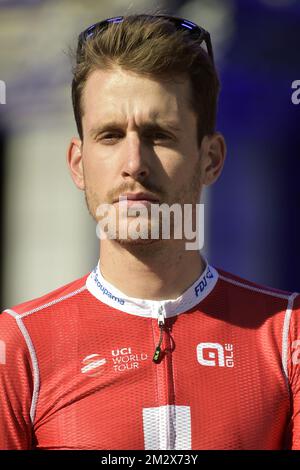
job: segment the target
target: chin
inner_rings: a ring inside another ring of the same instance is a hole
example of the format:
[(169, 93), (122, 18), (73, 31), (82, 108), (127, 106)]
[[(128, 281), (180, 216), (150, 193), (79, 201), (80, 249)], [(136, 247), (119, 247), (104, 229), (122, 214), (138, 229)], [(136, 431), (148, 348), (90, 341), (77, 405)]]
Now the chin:
[(126, 248), (133, 247), (144, 246), (151, 245), (155, 243), (161, 241), (157, 239), (144, 239), (140, 238), (136, 239), (132, 239), (128, 238), (129, 239), (118, 239), (114, 240), (115, 242), (124, 247), (128, 247)]

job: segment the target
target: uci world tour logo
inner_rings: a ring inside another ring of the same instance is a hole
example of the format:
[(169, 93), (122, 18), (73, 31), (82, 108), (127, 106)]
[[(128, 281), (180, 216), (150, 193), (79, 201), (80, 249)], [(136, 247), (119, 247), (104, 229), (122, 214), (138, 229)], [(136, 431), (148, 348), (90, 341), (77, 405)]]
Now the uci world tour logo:
[(89, 377), (95, 377), (100, 375), (103, 371), (103, 367), (106, 363), (106, 359), (101, 357), (99, 354), (92, 354), (87, 356), (82, 360), (82, 364), (81, 373)]

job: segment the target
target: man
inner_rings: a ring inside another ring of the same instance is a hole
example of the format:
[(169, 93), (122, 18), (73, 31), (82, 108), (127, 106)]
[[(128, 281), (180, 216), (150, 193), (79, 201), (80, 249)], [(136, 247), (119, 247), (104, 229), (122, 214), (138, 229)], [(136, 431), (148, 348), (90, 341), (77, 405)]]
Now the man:
[[(163, 237), (162, 221), (149, 216), (154, 205), (180, 206), (183, 210), (192, 203), (193, 210), (187, 222), (194, 222), (202, 188), (213, 183), (221, 173), (225, 156), (224, 138), (214, 130), (219, 86), (208, 33), (187, 20), (159, 16), (133, 15), (108, 20), (92, 26), (80, 35), (72, 89), (73, 105), (79, 136), (71, 140), (67, 157), (71, 175), (77, 187), (85, 192), (88, 208), (100, 228), (101, 250), (99, 263), (90, 274), (40, 298), (4, 311), (0, 318), (1, 360), (1, 449), (300, 449), (300, 300), (299, 295), (264, 288), (209, 266), (198, 250), (186, 249), (187, 236), (175, 237), (176, 222), (170, 222), (171, 238)], [(132, 226), (138, 219), (141, 236), (136, 237)], [(158, 227), (158, 237), (148, 236)]]

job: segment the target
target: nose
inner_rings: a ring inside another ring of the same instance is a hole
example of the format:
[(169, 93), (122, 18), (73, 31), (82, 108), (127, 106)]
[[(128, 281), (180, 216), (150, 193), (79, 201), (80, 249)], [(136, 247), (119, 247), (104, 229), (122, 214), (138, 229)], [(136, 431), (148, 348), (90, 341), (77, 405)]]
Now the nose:
[(128, 135), (127, 140), (127, 144), (124, 148), (124, 160), (122, 170), (122, 176), (125, 178), (130, 177), (136, 180), (141, 181), (145, 180), (149, 176), (150, 172), (149, 163), (149, 158), (147, 158), (147, 150), (143, 144), (140, 138), (136, 133), (132, 133), (132, 135)]

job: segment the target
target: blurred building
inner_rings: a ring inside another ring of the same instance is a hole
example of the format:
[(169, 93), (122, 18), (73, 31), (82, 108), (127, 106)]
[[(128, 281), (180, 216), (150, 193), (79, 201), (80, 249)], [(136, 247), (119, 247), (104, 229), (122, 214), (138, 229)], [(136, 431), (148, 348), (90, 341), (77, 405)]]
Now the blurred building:
[(206, 253), (214, 264), (256, 281), (298, 291), (300, 279), (298, 265), (300, 260), (298, 211), (300, 196), (298, 180), (299, 164), (299, 126), (300, 108), (291, 103), (291, 82), (300, 78), (298, 55), (300, 8), (299, 2), (290, 0), (206, 0), (153, 2), (149, 0), (131, 1), (129, 6), (126, 0), (59, 0), (0, 0), (0, 66), (0, 79), (6, 83), (6, 104), (0, 104), (0, 119), (2, 250), (2, 306), (8, 306), (42, 294), (88, 272), (97, 263), (98, 247), (94, 224), (87, 212), (83, 195), (74, 186), (68, 174), (65, 158), (69, 138), (76, 133), (70, 99), (71, 65), (67, 54), (69, 47), (74, 47), (78, 33), (90, 24), (107, 17), (150, 10), (158, 6), (165, 12), (182, 16), (203, 25), (211, 32), (222, 83), (218, 128), (227, 136), (228, 156), (223, 175), (215, 187), (206, 193)]

